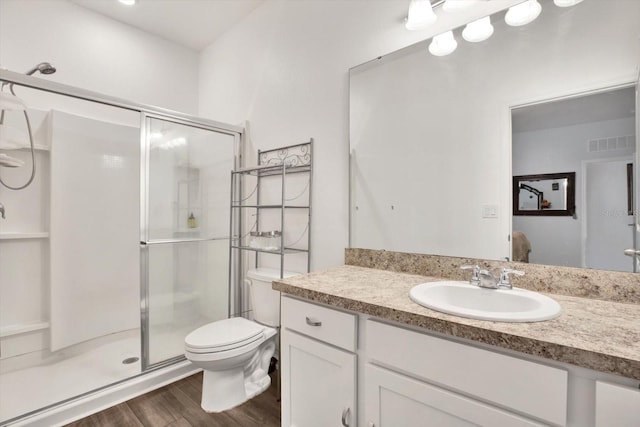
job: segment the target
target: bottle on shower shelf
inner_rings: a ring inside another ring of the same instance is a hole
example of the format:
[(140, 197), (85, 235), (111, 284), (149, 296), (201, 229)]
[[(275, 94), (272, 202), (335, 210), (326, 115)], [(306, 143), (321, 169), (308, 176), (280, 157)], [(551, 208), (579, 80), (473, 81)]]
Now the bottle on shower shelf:
[(188, 228), (190, 228), (192, 229), (197, 227), (197, 222), (193, 212), (191, 212), (188, 218), (187, 223)]

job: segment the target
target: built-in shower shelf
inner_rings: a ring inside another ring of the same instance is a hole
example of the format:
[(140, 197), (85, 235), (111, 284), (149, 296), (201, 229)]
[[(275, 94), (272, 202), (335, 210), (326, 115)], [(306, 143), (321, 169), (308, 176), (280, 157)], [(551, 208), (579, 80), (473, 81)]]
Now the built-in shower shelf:
[(7, 232), (5, 233), (0, 233), (0, 240), (13, 240), (36, 239), (44, 239), (49, 238), (49, 232), (42, 232), (20, 233)]
[(49, 328), (50, 324), (47, 322), (36, 322), (38, 323), (33, 323), (12, 325), (0, 327), (0, 337), (5, 337), (27, 333), (45, 329)]

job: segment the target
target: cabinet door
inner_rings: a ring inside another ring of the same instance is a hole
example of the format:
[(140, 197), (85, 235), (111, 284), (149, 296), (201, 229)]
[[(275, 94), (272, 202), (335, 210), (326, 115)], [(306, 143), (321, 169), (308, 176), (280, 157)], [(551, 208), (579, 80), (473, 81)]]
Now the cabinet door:
[(356, 414), (355, 410), (356, 394), (356, 355), (303, 336), (283, 328), (282, 338), (282, 426), (313, 427), (342, 426), (355, 426)]
[(501, 427), (540, 426), (544, 425), (521, 417), (486, 404), (373, 365), (367, 363), (365, 374), (366, 391), (365, 398), (365, 425), (371, 427), (392, 427), (396, 426), (409, 427), (450, 427), (483, 426)]
[(596, 406), (595, 410), (596, 420), (595, 427), (636, 427), (640, 426), (640, 390), (635, 389), (628, 387), (620, 386), (597, 381), (596, 384)]
[(534, 419), (539, 419), (553, 425), (565, 426), (567, 422), (567, 399), (568, 375), (567, 371), (476, 347), (387, 324), (369, 319), (365, 331), (365, 340), (367, 348), (367, 357), (376, 364), (407, 373), (411, 376), (440, 386), (488, 403), (496, 407), (501, 407)]

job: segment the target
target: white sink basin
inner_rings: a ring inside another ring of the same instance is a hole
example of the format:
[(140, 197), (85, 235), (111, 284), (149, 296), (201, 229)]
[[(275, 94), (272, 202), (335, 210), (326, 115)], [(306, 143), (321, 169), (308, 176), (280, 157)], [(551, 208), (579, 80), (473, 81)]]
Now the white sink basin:
[(430, 282), (417, 285), (410, 290), (409, 297), (415, 302), (425, 307), (449, 314), (475, 319), (505, 322), (533, 322), (549, 320), (559, 316), (561, 311), (560, 305), (554, 300), (542, 294), (518, 288), (508, 289), (487, 289), (472, 285), (468, 282), (454, 281), (445, 281), (443, 282)]

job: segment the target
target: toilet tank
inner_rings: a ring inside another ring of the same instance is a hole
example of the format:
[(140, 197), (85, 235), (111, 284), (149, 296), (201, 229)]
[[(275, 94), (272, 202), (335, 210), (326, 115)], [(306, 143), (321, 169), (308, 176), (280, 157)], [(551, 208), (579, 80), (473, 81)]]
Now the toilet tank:
[[(265, 325), (275, 327), (279, 326), (280, 298), (280, 292), (272, 289), (272, 281), (280, 278), (280, 270), (269, 268), (250, 269), (247, 273), (247, 281), (253, 307), (254, 320)], [(284, 271), (283, 278), (299, 275), (299, 273)]]

